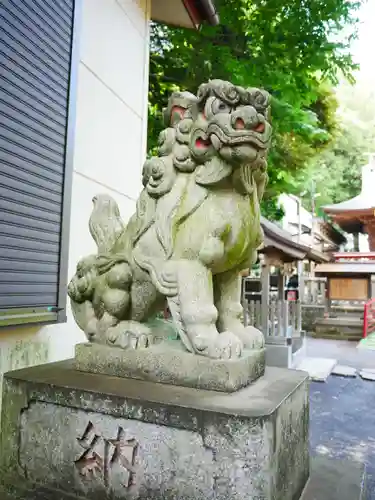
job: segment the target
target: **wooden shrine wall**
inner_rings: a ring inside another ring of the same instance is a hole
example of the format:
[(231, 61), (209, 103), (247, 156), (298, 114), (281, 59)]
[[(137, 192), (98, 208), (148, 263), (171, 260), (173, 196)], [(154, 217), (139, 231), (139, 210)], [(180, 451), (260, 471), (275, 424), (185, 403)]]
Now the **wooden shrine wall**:
[(353, 300), (367, 300), (369, 297), (369, 282), (367, 278), (362, 278), (337, 277), (333, 278), (329, 278), (329, 300), (340, 300), (344, 301)]

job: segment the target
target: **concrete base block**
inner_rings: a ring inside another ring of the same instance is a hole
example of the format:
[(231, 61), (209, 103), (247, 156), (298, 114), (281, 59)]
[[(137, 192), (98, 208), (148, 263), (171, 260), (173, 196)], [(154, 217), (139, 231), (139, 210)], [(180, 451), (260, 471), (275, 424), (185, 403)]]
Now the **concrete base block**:
[(147, 348), (134, 350), (126, 350), (93, 343), (85, 343), (76, 345), (74, 366), (77, 370), (125, 378), (129, 378), (208, 390), (231, 392), (236, 391), (250, 384), (264, 374), (265, 364), (265, 349), (244, 351), (242, 357), (227, 360), (221, 359), (212, 359), (202, 356), (195, 355), (177, 348), (170, 341), (169, 345), (161, 344)]
[(264, 376), (250, 386), (230, 394), (174, 386), (76, 371), (71, 362), (60, 362), (8, 373), (4, 379), (2, 428), (0, 438), (0, 480), (5, 491), (20, 500), (63, 500), (76, 499), (109, 500), (246, 500), (258, 498), (264, 500), (298, 500), (309, 476), (309, 457), (308, 436), (309, 414), (308, 379), (306, 373), (268, 367)]
[(266, 344), (266, 366), (269, 366), (283, 368), (290, 368), (292, 360), (292, 346), (284, 345), (270, 344)]

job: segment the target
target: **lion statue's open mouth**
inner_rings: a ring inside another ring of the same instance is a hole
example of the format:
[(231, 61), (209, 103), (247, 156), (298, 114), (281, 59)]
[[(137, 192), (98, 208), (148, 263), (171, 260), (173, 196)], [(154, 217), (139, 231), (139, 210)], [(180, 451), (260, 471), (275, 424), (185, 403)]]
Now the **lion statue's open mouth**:
[(213, 80), (208, 84), (201, 86), (198, 96), (198, 102), (193, 104), (193, 113), (196, 117), (192, 126), (190, 146), (193, 157), (199, 163), (203, 163), (216, 156), (221, 157), (236, 167), (254, 162), (259, 155), (264, 156), (270, 144), (271, 128), (268, 118), (269, 102), (269, 97), (266, 92), (255, 89), (246, 90), (232, 85), (225, 85), (220, 81)]
[(266, 127), (264, 123), (260, 123), (251, 131), (242, 131), (242, 128), (240, 134), (238, 129), (228, 133), (227, 129), (221, 128), (218, 124), (214, 123), (209, 125), (208, 130), (208, 136), (210, 141), (218, 152), (222, 147), (227, 146), (232, 147), (244, 145), (250, 145), (258, 150), (267, 148), (266, 140), (263, 138)]

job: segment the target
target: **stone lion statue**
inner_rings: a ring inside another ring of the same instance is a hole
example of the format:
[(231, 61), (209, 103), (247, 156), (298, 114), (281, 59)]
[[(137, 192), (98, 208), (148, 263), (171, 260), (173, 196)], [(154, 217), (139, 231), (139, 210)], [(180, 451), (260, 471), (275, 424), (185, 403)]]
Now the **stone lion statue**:
[(263, 238), (260, 222), (260, 202), (267, 182), (266, 159), (271, 137), (271, 126), (269, 122), (269, 94), (253, 87), (247, 89), (219, 80), (213, 80), (200, 86), (196, 96), (187, 92), (172, 94), (164, 114), (165, 128), (159, 136), (158, 155), (145, 162), (142, 173), (143, 189), (137, 202), (135, 213), (126, 225), (122, 222), (116, 201), (106, 195), (98, 195), (93, 199), (94, 207), (89, 224), (90, 232), (98, 247), (98, 253), (81, 259), (68, 288), (75, 320), (91, 341), (124, 348), (147, 348), (153, 341), (153, 330), (150, 320), (168, 304), (182, 348), (189, 352), (215, 359), (240, 357), (243, 348), (258, 348), (263, 346), (263, 335), (253, 327), (245, 328), (241, 321), (242, 309), (240, 301), (240, 272), (252, 265)]

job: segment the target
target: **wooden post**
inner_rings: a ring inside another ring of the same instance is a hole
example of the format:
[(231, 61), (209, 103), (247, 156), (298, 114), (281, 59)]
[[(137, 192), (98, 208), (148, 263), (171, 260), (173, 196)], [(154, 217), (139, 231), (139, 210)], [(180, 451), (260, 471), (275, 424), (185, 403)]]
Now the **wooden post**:
[(249, 303), (245, 298), (243, 294), (242, 299), (243, 317), (243, 323), (245, 327), (249, 325)]
[(286, 297), (285, 291), (286, 279), (284, 272), (282, 272), (279, 277), (278, 290), (278, 295), (280, 303), (280, 311), (279, 334), (286, 338), (287, 332), (289, 322), (288, 305), (288, 301)]
[(375, 277), (373, 274), (370, 278), (371, 282), (370, 291), (370, 299), (371, 299), (375, 298)]
[(299, 299), (302, 303), (303, 302), (305, 297), (305, 279), (303, 271), (303, 264), (301, 273), (299, 277), (299, 291), (298, 289)]
[(324, 300), (325, 307), (325, 316), (329, 316), (329, 315), (331, 311), (331, 307), (330, 290), (330, 280), (328, 276), (327, 278), (325, 292), (325, 302)]
[(249, 305), (247, 299), (246, 301), (245, 292), (245, 277), (240, 272), (241, 286), (241, 303), (243, 310), (243, 323), (245, 327), (249, 324), (248, 318), (249, 314)]
[(262, 263), (261, 274), (261, 283), (262, 287), (261, 296), (261, 328), (263, 335), (267, 338), (269, 334), (269, 316), (270, 294), (270, 267), (266, 260)]
[(283, 269), (279, 269), (278, 284), (278, 300), (284, 300), (285, 298), (285, 276), (283, 272)]
[(284, 300), (282, 303), (282, 327), (283, 335), (286, 339), (288, 336), (289, 316), (289, 308), (288, 301)]
[(301, 300), (297, 300), (295, 309), (297, 318), (296, 325), (297, 330), (296, 332), (298, 336), (301, 336), (302, 328), (302, 313)]
[(285, 299), (285, 284), (286, 280), (285, 278), (284, 269), (280, 267), (279, 271), (278, 282), (278, 293), (277, 316), (277, 335), (279, 336), (283, 334), (283, 325), (282, 321), (283, 315), (283, 306)]

